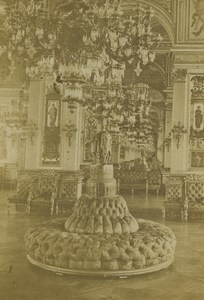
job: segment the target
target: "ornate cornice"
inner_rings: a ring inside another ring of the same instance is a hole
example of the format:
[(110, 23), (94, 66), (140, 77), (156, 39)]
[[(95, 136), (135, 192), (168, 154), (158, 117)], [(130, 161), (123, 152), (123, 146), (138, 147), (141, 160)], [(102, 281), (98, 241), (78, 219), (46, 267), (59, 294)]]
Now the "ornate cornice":
[(172, 73), (172, 80), (175, 82), (185, 82), (187, 74), (187, 69), (174, 69)]

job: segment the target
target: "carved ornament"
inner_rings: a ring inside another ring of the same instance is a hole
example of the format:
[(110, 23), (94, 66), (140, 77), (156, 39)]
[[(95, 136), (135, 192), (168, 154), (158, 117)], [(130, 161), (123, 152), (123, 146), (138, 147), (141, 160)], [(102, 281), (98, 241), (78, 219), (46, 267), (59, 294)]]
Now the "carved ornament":
[(204, 75), (195, 75), (197, 76), (193, 76), (191, 80), (192, 84), (193, 84), (193, 88), (191, 90), (191, 98), (203, 98), (204, 100)]
[(167, 184), (183, 184), (183, 177), (169, 177), (167, 180)]
[(204, 179), (204, 175), (194, 174), (189, 174), (191, 175), (187, 175), (184, 179), (186, 181), (202, 181), (203, 183)]
[(172, 76), (172, 80), (175, 82), (185, 82), (187, 74), (187, 69), (175, 69), (174, 71), (173, 69)]

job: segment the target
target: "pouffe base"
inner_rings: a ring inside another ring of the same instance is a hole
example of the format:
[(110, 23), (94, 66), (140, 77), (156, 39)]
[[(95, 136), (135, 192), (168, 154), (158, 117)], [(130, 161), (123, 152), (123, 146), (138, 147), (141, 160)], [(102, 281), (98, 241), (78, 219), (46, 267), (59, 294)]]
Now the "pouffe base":
[(25, 237), (27, 257), (31, 264), (56, 273), (78, 275), (85, 275), (107, 277), (125, 277), (135, 275), (145, 274), (161, 270), (170, 266), (174, 259), (174, 255), (176, 244), (176, 239), (174, 234), (171, 229), (164, 225), (154, 222), (142, 219), (138, 219), (139, 229), (137, 232), (128, 234), (86, 234), (70, 233), (64, 230), (65, 219), (56, 219), (54, 220), (45, 222), (34, 226), (29, 229)]
[(64, 275), (73, 275), (100, 277), (107, 278), (112, 277), (121, 278), (125, 278), (131, 276), (141, 275), (155, 272), (160, 271), (164, 269), (166, 269), (173, 263), (173, 259), (155, 266), (143, 268), (144, 269), (140, 269), (128, 271), (98, 271), (78, 270), (74, 270), (55, 267), (44, 264), (35, 260), (28, 255), (27, 254), (27, 258), (29, 262), (33, 265), (37, 267), (39, 267), (45, 270), (53, 272), (57, 274)]

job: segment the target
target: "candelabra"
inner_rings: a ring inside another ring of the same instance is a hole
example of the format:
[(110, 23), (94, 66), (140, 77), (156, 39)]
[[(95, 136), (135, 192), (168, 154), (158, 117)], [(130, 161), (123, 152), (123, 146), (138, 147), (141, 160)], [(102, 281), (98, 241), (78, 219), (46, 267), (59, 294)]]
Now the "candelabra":
[(76, 126), (74, 125), (76, 124), (68, 123), (70, 124), (66, 124), (62, 130), (65, 132), (66, 136), (68, 139), (69, 143), (69, 147), (71, 147), (71, 140), (74, 134), (77, 130)]
[(177, 142), (177, 149), (178, 149), (180, 144), (180, 140), (183, 134), (185, 134), (187, 131), (181, 123), (180, 121), (175, 125), (174, 126), (171, 131), (173, 133), (173, 137)]
[(31, 120), (25, 124), (21, 129), (19, 132), (20, 138), (21, 140), (25, 140), (29, 138), (32, 144), (33, 142), (33, 137), (35, 136), (36, 132), (38, 129), (37, 124), (32, 120)]

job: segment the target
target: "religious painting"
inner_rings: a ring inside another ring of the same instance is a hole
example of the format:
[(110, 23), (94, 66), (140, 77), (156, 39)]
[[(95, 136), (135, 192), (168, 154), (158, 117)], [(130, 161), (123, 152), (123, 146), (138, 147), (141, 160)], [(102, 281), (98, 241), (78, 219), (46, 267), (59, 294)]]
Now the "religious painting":
[(194, 116), (193, 125), (193, 129), (197, 131), (203, 130), (204, 126), (204, 105), (201, 103), (196, 103), (198, 104), (194, 104)]
[(189, 3), (190, 20), (189, 23), (189, 40), (198, 41), (204, 40), (204, 1), (202, 0), (190, 0)]
[(51, 97), (49, 94), (46, 100), (45, 122), (44, 131), (43, 143), (42, 160), (42, 164), (44, 165), (48, 165), (59, 166), (60, 164), (60, 99), (58, 98), (53, 99), (53, 94)]
[(191, 152), (191, 167), (196, 168), (203, 168), (204, 166), (204, 152), (202, 151), (194, 151), (196, 152)]
[(51, 100), (49, 101), (48, 101), (47, 118), (47, 127), (59, 127), (59, 101), (55, 100)]

